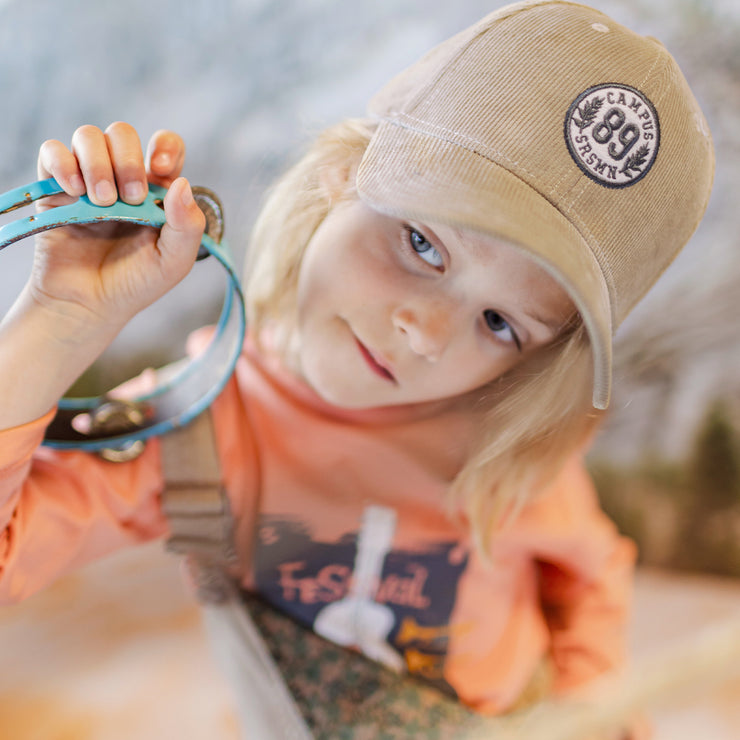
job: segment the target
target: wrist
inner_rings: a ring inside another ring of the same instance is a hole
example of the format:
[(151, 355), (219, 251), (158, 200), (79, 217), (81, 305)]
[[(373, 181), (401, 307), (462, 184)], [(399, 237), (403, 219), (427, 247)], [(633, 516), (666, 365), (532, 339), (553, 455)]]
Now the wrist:
[(82, 372), (92, 363), (111, 341), (117, 330), (115, 326), (86, 317), (83, 311), (59, 311), (60, 307), (40, 304), (34, 301), (24, 292), (0, 325), (0, 375), (3, 379), (0, 389), (0, 429), (18, 426), (41, 417), (53, 407)]
[(125, 320), (113, 320), (102, 317), (81, 304), (47, 297), (29, 285), (22, 292), (8, 316), (11, 321), (20, 321), (32, 328), (39, 338), (44, 338), (51, 346), (61, 349), (68, 348), (74, 351), (83, 351), (83, 354), (93, 353), (95, 357), (113, 340), (125, 324)]

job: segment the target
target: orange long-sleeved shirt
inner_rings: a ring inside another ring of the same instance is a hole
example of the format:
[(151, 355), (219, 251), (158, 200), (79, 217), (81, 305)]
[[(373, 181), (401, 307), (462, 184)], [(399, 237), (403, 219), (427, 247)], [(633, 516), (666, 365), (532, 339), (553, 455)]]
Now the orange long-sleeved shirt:
[[(329, 406), (273, 363), (260, 360), (248, 344), (232, 378), (213, 406), (217, 442), (226, 486), (237, 523), (238, 549), (251, 566), (244, 576), (244, 587), (255, 589), (276, 606), (330, 638), (360, 646), (370, 656), (428, 678), (479, 711), (499, 712), (513, 704), (544, 655), (551, 655), (556, 669), (556, 689), (569, 690), (622, 663), (634, 555), (633, 544), (621, 538), (601, 510), (581, 460), (571, 460), (551, 487), (493, 540), (490, 565), (479, 560), (462, 525), (448, 516), (443, 502), (472, 430), (466, 418), (454, 414), (426, 417), (408, 409), (348, 413)], [(51, 415), (0, 435), (0, 604), (20, 600), (67, 571), (124, 546), (165, 536), (169, 530), (159, 502), (163, 483), (158, 440), (151, 440), (142, 456), (128, 463), (111, 463), (84, 452), (61, 452), (38, 446)], [(365, 629), (358, 632), (356, 614), (366, 615)], [(352, 607), (353, 620), (342, 619)]]

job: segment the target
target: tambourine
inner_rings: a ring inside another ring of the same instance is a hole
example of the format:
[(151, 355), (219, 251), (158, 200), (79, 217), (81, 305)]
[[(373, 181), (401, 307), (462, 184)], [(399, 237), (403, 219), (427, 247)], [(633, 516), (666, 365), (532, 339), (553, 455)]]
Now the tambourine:
[[(206, 226), (197, 259), (213, 256), (227, 273), (227, 283), (222, 309), (213, 338), (203, 353), (183, 363), (177, 372), (160, 374), (156, 387), (144, 395), (126, 400), (105, 395), (81, 398), (65, 397), (60, 401), (56, 415), (47, 429), (43, 444), (60, 449), (84, 449), (98, 452), (108, 460), (124, 460), (135, 456), (143, 447), (144, 440), (187, 424), (210, 405), (222, 389), (232, 373), (243, 344), (246, 326), (243, 294), (230, 250), (223, 238), (223, 209), (217, 196), (206, 188), (192, 187), (193, 196), (206, 217)], [(126, 222), (160, 229), (166, 221), (162, 204), (167, 189), (150, 184), (148, 195), (140, 205), (131, 205), (119, 200), (111, 206), (97, 206), (84, 195), (73, 203), (33, 214), (0, 226), (0, 250), (26, 237), (58, 227), (105, 222)], [(48, 196), (63, 193), (62, 189), (54, 178), (31, 183), (0, 195), (0, 214), (5, 214)]]

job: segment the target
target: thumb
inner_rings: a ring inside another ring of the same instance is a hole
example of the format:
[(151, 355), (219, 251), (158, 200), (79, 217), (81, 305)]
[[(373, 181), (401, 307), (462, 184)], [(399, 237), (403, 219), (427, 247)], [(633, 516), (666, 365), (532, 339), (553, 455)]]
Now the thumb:
[(181, 271), (180, 278), (187, 274), (196, 258), (206, 224), (205, 216), (195, 201), (188, 181), (181, 176), (173, 182), (164, 197), (164, 207), (166, 222), (161, 230), (157, 245), (161, 258)]

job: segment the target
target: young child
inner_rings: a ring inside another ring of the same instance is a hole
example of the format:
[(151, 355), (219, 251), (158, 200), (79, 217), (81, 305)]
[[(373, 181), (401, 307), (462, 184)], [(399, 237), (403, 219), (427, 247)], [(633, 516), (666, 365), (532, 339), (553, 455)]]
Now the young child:
[[(708, 127), (676, 63), (657, 41), (636, 35), (595, 10), (566, 2), (524, 2), (501, 9), (442, 44), (386, 85), (371, 101), (368, 120), (347, 121), (325, 133), (272, 192), (256, 227), (247, 272), (249, 335), (233, 377), (212, 407), (223, 479), (235, 520), (241, 584), (308, 627), (396, 668), (427, 678), (477, 711), (497, 714), (513, 708), (535, 677), (550, 675), (549, 692), (578, 691), (622, 662), (634, 551), (601, 512), (581, 459), (609, 401), (612, 333), (690, 237), (705, 210), (714, 169)], [(148, 181), (169, 186), (162, 232), (113, 226), (69, 227), (38, 235), (33, 274), (1, 328), (0, 439), (0, 600), (19, 601), (69, 570), (123, 546), (167, 535), (168, 525), (159, 503), (163, 485), (159, 439), (132, 462), (110, 463), (90, 453), (53, 451), (39, 445), (60, 396), (135, 313), (172, 287), (192, 266), (204, 221), (183, 178), (184, 145), (173, 132), (158, 131), (143, 157), (135, 130), (119, 122), (104, 131), (88, 125), (74, 132), (71, 149), (53, 140), (40, 147), (39, 177), (55, 176), (68, 195), (47, 199), (50, 208), (86, 192), (94, 203), (142, 202)], [(367, 629), (343, 626), (338, 606), (349, 596), (365, 605)]]

